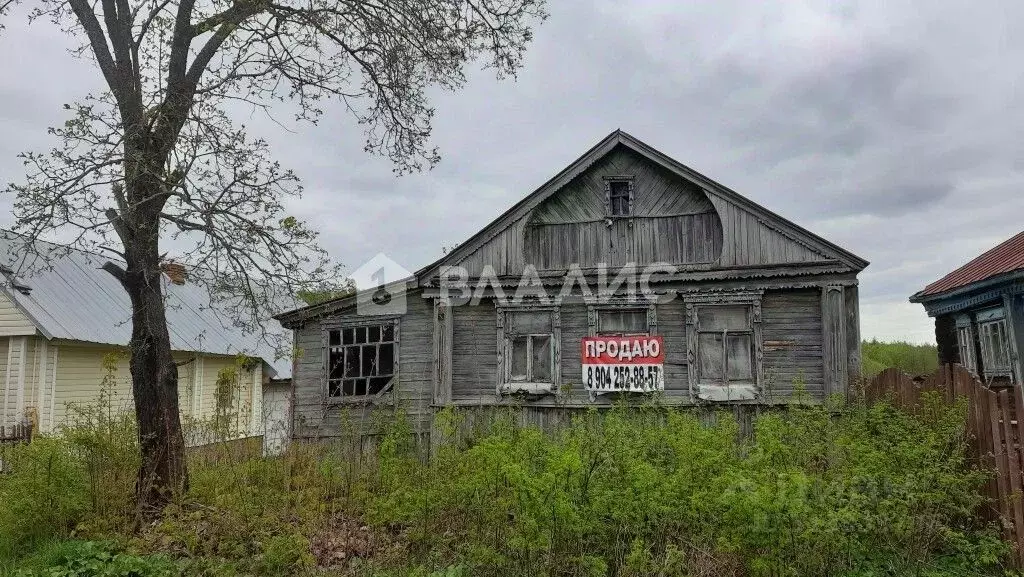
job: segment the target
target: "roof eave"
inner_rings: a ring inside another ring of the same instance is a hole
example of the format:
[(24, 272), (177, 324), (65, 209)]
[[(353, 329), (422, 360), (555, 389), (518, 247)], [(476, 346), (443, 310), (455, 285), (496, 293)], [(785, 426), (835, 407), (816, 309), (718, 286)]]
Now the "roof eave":
[[(361, 290), (349, 295), (302, 307), (274, 315), (273, 319), (279, 321), (283, 327), (291, 329), (313, 318), (351, 307), (358, 303), (360, 298), (377, 291), (380, 286)], [(399, 294), (406, 294), (418, 286), (415, 277), (407, 277), (383, 286), (387, 288), (397, 290)]]
[(908, 298), (910, 302), (918, 304), (924, 304), (950, 298), (956, 297), (1004, 283), (1024, 279), (1024, 268), (996, 275), (964, 285), (946, 290), (941, 292), (928, 294), (923, 290), (916, 292)]

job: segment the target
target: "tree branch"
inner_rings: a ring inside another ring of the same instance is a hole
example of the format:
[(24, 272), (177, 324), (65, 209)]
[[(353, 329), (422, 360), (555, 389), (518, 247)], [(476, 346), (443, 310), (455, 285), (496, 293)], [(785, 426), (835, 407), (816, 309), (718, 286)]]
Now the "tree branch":
[(67, 0), (86, 33), (94, 55), (108, 86), (116, 97), (119, 97), (119, 85), (114, 62), (112, 57), (102, 28), (88, 0)]

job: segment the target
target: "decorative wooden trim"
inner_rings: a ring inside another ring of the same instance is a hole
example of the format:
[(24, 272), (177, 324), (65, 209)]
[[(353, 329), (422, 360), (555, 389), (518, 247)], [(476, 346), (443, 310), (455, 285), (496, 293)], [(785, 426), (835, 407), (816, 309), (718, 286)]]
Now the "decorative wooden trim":
[(652, 335), (657, 334), (658, 326), (657, 322), (656, 303), (645, 299), (613, 299), (606, 303), (587, 303), (588, 323), (588, 336), (596, 336), (599, 323), (599, 315), (601, 311), (622, 310), (646, 310), (647, 319), (648, 333)]
[(837, 285), (827, 285), (822, 288), (821, 296), (822, 342), (824, 381), (824, 393), (826, 397), (838, 393), (845, 393), (848, 385), (848, 369), (846, 328), (846, 319), (844, 287)]
[[(634, 214), (635, 184), (635, 175), (607, 175), (602, 177), (604, 184), (605, 192), (604, 205), (606, 218), (632, 218)], [(616, 215), (612, 214), (610, 199), (611, 199), (611, 184), (614, 182), (626, 182), (628, 189), (628, 214), (624, 215)]]
[(933, 317), (967, 310), (984, 303), (991, 301), (1000, 301), (1004, 295), (1012, 295), (1024, 294), (1024, 282), (989, 290), (967, 298), (949, 297), (952, 301), (939, 301), (939, 303), (923, 303), (927, 314)]
[(1024, 363), (1022, 363), (1022, 356), (1019, 348), (1021, 341), (1018, 334), (1018, 328), (1022, 319), (1018, 319), (1019, 312), (1014, 307), (1013, 296), (1004, 293), (1003, 298), (1003, 307), (1006, 324), (1006, 330), (1008, 342), (1007, 345), (1011, 367), (1013, 373), (1012, 378), (1014, 384), (1019, 384), (1024, 382)]
[(500, 397), (505, 394), (505, 387), (510, 381), (510, 373), (511, 365), (506, 360), (511, 348), (511, 342), (506, 332), (506, 314), (512, 312), (528, 311), (539, 312), (548, 312), (551, 316), (552, 336), (551, 340), (552, 354), (552, 394), (559, 395), (562, 383), (561, 372), (561, 329), (560, 306), (544, 303), (496, 303), (497, 347), (496, 395)]
[(687, 342), (687, 361), (690, 368), (688, 381), (691, 399), (698, 399), (698, 386), (714, 386), (702, 384), (700, 380), (698, 357), (698, 310), (702, 306), (745, 305), (750, 306), (751, 330), (754, 349), (753, 353), (755, 386), (758, 396), (761, 396), (765, 381), (764, 372), (764, 348), (762, 330), (762, 307), (763, 291), (727, 291), (704, 293), (680, 293), (685, 305), (685, 311)]

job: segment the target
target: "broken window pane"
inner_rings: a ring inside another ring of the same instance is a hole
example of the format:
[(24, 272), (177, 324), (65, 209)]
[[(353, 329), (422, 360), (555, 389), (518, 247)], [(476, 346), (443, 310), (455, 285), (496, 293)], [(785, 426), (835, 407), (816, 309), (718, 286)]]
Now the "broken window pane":
[(381, 333), (381, 326), (372, 326), (368, 328), (368, 342), (372, 343), (376, 343), (380, 341)]
[(378, 375), (394, 375), (394, 344), (384, 344), (380, 346), (378, 360), (379, 368)]
[(528, 380), (528, 347), (529, 337), (519, 337), (513, 338), (511, 344), (512, 351), (510, 369), (510, 377), (512, 381), (517, 381), (522, 382)]
[(350, 328), (342, 330), (343, 338), (343, 344), (350, 344), (354, 343), (354, 329)]
[(329, 346), (337, 346), (341, 344), (340, 339), (341, 341), (340, 331), (333, 330), (335, 331), (329, 331), (328, 336)]
[(367, 376), (374, 376), (378, 375), (377, 358), (377, 349), (375, 345), (362, 346), (362, 375)]
[(345, 347), (346, 353), (344, 359), (344, 378), (351, 378), (361, 376), (360, 369), (360, 357), (358, 353), (358, 347)]
[(338, 379), (343, 378), (343, 357), (345, 348), (340, 348), (330, 351), (328, 358), (328, 378), (333, 379)]
[(728, 367), (727, 374), (729, 381), (748, 381), (753, 380), (753, 376), (751, 358), (752, 352), (751, 335), (747, 334), (729, 334), (727, 337), (727, 363)]
[(392, 342), (395, 340), (394, 335), (394, 325), (388, 324), (383, 327), (382, 334), (382, 340), (385, 342)]
[(373, 395), (378, 394), (386, 388), (387, 384), (391, 381), (392, 377), (388, 376), (389, 377), (374, 377), (369, 380), (368, 394)]
[(367, 330), (366, 327), (355, 327), (355, 343), (363, 343), (367, 342), (366, 339), (366, 334)]
[(531, 382), (552, 382), (552, 362), (551, 339), (549, 336), (532, 336), (532, 371)]
[(698, 337), (699, 368), (701, 380), (720, 382), (724, 380), (724, 375), (723, 356), (724, 350), (723, 335), (718, 333), (701, 333)]

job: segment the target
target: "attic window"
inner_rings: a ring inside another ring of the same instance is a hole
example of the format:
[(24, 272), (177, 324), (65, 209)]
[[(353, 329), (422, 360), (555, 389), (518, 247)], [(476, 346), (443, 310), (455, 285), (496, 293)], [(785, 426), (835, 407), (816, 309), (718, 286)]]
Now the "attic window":
[(606, 205), (607, 211), (610, 216), (628, 216), (632, 213), (633, 197), (633, 180), (631, 176), (618, 176), (614, 177), (606, 177)]

